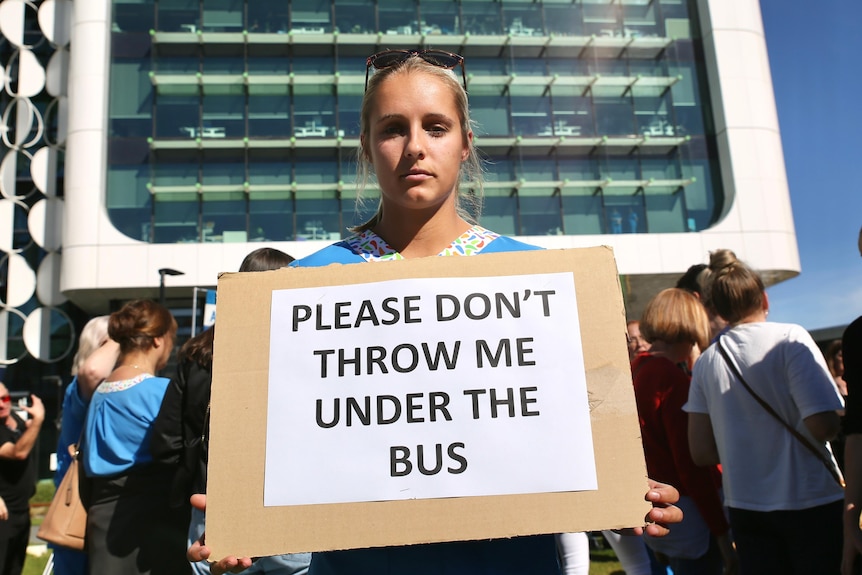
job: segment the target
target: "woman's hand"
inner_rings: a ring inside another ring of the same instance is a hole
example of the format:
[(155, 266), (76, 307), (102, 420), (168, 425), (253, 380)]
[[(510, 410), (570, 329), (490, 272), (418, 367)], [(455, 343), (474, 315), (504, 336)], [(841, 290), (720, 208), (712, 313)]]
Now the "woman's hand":
[(9, 519), (9, 515), (8, 510), (4, 500), (0, 497), (0, 520), (4, 521)]
[[(234, 556), (229, 556), (214, 562), (210, 562), (210, 568), (212, 575), (221, 575), (225, 573), (238, 573), (249, 568), (252, 564), (251, 558), (247, 557), (238, 558)], [(194, 542), (188, 550), (187, 555), (188, 560), (192, 562), (208, 561), (210, 556), (210, 551), (205, 544), (205, 534), (203, 534), (199, 540)], [(206, 495), (202, 494), (197, 494), (192, 496), (190, 500), (193, 507), (205, 512), (206, 508)]]
[(645, 517), (647, 524), (643, 527), (621, 530), (620, 533), (630, 535), (641, 535), (645, 533), (654, 537), (661, 537), (667, 534), (670, 529), (669, 525), (681, 522), (683, 517), (682, 510), (674, 505), (679, 499), (679, 492), (673, 486), (648, 479), (649, 489), (645, 496), (645, 500), (652, 503), (653, 507)]

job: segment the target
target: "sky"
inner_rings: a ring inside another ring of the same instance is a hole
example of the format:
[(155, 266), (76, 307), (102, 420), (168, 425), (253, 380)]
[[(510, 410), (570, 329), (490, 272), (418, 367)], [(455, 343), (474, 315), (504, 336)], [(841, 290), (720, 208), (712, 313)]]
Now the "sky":
[(802, 271), (799, 276), (769, 288), (770, 320), (800, 324), (808, 330), (845, 325), (862, 314), (862, 261), (857, 246), (858, 233), (862, 224), (862, 34), (858, 31), (862, 17), (862, 3), (858, 0), (760, 0), (780, 127)]

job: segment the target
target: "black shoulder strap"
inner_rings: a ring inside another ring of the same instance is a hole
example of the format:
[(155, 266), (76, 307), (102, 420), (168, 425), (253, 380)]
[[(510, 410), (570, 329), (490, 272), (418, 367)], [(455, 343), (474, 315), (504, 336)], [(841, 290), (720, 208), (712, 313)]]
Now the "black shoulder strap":
[(743, 386), (764, 409), (768, 413), (781, 424), (798, 440), (822, 462), (833, 477), (840, 486), (844, 487), (845, 483), (840, 471), (831, 460), (827, 459), (822, 452), (797, 430), (782, 419), (780, 415), (762, 398), (753, 390), (743, 377), (739, 369), (733, 360), (724, 345), (723, 336), (718, 339), (716, 344), (722, 356), (734, 375), (740, 382)]

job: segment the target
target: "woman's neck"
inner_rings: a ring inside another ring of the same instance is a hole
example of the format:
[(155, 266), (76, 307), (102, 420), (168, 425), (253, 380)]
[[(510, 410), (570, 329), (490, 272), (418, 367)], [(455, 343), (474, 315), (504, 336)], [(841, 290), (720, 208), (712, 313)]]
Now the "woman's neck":
[(651, 343), (649, 354), (660, 357), (664, 357), (675, 363), (680, 363), (689, 359), (693, 345), (692, 343), (686, 342), (669, 343), (661, 340), (656, 340)]
[(156, 370), (156, 360), (149, 356), (151, 355), (143, 352), (132, 352), (119, 358), (109, 380), (126, 379), (141, 374), (154, 374)]
[(457, 238), (469, 229), (472, 225), (453, 213), (453, 217), (411, 218), (384, 217), (372, 230), (405, 258), (414, 258), (437, 255), (447, 247)]

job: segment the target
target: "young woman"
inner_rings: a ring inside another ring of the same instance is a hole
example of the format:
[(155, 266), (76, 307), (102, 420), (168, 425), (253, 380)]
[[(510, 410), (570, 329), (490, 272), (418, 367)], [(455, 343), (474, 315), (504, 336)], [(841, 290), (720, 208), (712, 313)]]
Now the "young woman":
[(174, 345), (177, 323), (166, 308), (150, 300), (134, 300), (110, 316), (107, 335), (119, 345), (120, 352), (116, 367), (96, 389), (90, 402), (83, 437), (83, 466), (89, 485), (84, 502), (89, 505), (87, 523), (86, 544), (90, 573), (184, 575), (192, 573), (184, 552), (190, 511), (188, 507), (170, 508), (168, 498), (174, 467), (154, 463), (150, 447), (152, 426), (161, 405), (169, 379), (153, 375), (166, 366)]
[(637, 355), (632, 363), (633, 380), (648, 474), (653, 477), (676, 486), (680, 492), (679, 507), (683, 509), (684, 519), (669, 536), (660, 539), (645, 537), (648, 546), (667, 558), (675, 575), (716, 575), (735, 573), (736, 561), (720, 494), (721, 476), (717, 466), (697, 467), (691, 459), (687, 437), (688, 416), (682, 409), (688, 398), (690, 378), (679, 364), (684, 364), (696, 345), (706, 349), (709, 339), (709, 322), (707, 313), (697, 297), (682, 289), (672, 288), (661, 291), (647, 304), (640, 322), (641, 333), (650, 344), (650, 349)]
[[(208, 449), (208, 418), (212, 379), (212, 367), (215, 325), (187, 341), (180, 350), (176, 376), (169, 385), (153, 430), (152, 448), (155, 459), (167, 462), (177, 462), (178, 468), (172, 487), (171, 503), (176, 509), (187, 505), (191, 494), (206, 492)], [(280, 575), (300, 575), (306, 572), (310, 561), (309, 552), (262, 558), (247, 573), (276, 573)], [(279, 250), (266, 247), (249, 252), (241, 264), (239, 272), (253, 272), (280, 269), (294, 261), (293, 257)], [(187, 538), (189, 544), (201, 537), (204, 529), (204, 514), (193, 509)], [(191, 567), (198, 575), (209, 575), (207, 564), (194, 562)]]
[[(67, 448), (79, 441), (89, 403), (95, 389), (113, 370), (119, 351), (117, 344), (108, 337), (108, 316), (97, 316), (86, 323), (79, 337), (79, 345), (73, 360), (72, 374), (73, 378), (65, 391), (61, 412), (62, 416), (57, 448), (57, 468), (54, 478), (55, 487), (59, 485), (73, 460)], [(82, 552), (56, 545), (53, 549), (54, 575), (85, 575), (87, 568), (86, 554)]]
[[(474, 224), (472, 216), (481, 169), (474, 145), (465, 89), (451, 70), (464, 63), (461, 56), (432, 50), (420, 51), (392, 50), (369, 57), (366, 65), (376, 70), (368, 81), (361, 110), (360, 173), (375, 176), (382, 194), (376, 216), (355, 230), (355, 235), (294, 263), (298, 266), (323, 266), (332, 263), (360, 263), (429, 256), (475, 255), (538, 248), (499, 235)], [(553, 535), (506, 539), (355, 550), (314, 554), (310, 574), (411, 574), (434, 573), (449, 574), (476, 573), (499, 574), (530, 573), (536, 575), (559, 573)], [(655, 484), (646, 497), (661, 507), (674, 502), (677, 495), (673, 487)], [(211, 565), (215, 574), (251, 565), (248, 558), (226, 557)], [(662, 523), (679, 521), (680, 511), (672, 506), (654, 508), (650, 520)], [(191, 559), (206, 559), (210, 551), (197, 543), (188, 551)], [(458, 194), (461, 181), (469, 181), (474, 193), (468, 196)], [(655, 523), (647, 528), (657, 534), (665, 528)]]
[[(842, 532), (842, 488), (832, 474), (826, 442), (839, 432), (839, 411), (843, 403), (821, 353), (809, 334), (801, 326), (767, 322), (768, 300), (761, 277), (726, 249), (711, 253), (707, 286), (709, 300), (731, 328), (703, 353), (695, 365), (686, 409), (689, 413), (689, 442), (694, 461), (701, 465), (722, 463), (724, 494), (742, 573), (773, 574), (840, 573)], [(768, 411), (767, 407), (805, 438), (816, 455)]]

